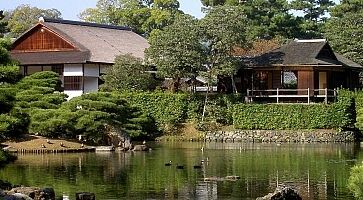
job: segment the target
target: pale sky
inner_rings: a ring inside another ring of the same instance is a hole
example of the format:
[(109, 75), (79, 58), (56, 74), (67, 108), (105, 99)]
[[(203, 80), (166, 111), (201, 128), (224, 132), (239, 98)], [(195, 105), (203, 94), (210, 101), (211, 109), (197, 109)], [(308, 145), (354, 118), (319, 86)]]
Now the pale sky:
[[(14, 9), (18, 6), (24, 4), (28, 4), (32, 6), (44, 9), (55, 8), (59, 10), (62, 14), (63, 19), (72, 20), (79, 20), (78, 16), (80, 12), (81, 12), (87, 8), (94, 7), (96, 6), (97, 0), (0, 0), (0, 10), (10, 10)], [(200, 0), (179, 0), (181, 6), (181, 10), (198, 18), (201, 18), (205, 15), (201, 11), (202, 4), (201, 4)]]

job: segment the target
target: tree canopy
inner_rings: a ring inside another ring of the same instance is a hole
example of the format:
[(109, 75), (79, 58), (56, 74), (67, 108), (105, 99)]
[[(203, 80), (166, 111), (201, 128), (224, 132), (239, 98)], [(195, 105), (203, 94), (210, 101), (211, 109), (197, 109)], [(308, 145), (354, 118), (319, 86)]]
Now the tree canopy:
[(332, 8), (331, 9), (331, 13), (330, 13), (332, 17), (342, 17), (347, 13), (355, 13), (361, 11), (363, 8), (363, 1), (359, 0), (341, 0), (340, 3)]
[(105, 91), (145, 91), (151, 89), (155, 87), (154, 83), (155, 81), (151, 73), (149, 73), (150, 69), (148, 66), (143, 64), (143, 60), (132, 56), (133, 55), (121, 55), (116, 57), (114, 65), (106, 69), (105, 73), (102, 77), (104, 84), (102, 84), (101, 89)]
[(142, 116), (139, 111), (129, 105), (123, 98), (116, 94), (99, 92), (97, 93), (86, 94), (79, 97), (73, 98), (69, 101), (62, 104), (62, 106), (57, 109), (51, 109), (47, 110), (43, 109), (34, 110), (31, 115), (33, 121), (30, 126), (30, 132), (37, 132), (42, 135), (52, 137), (56, 137), (60, 136), (72, 138), (80, 134), (84, 135), (86, 139), (95, 143), (104, 143), (109, 130), (108, 129), (109, 126), (116, 128), (123, 133), (132, 137), (136, 137), (145, 134), (143, 127), (143, 123), (148, 121), (148, 118)]
[(350, 13), (346, 13), (343, 17), (334, 17), (329, 20), (326, 24), (325, 29), (325, 35), (334, 50), (348, 58), (349, 58), (358, 63), (363, 65), (363, 8), (359, 11), (355, 11)]
[(198, 72), (202, 69), (203, 59), (204, 58), (200, 32), (198, 30), (198, 21), (190, 15), (180, 14), (175, 19), (174, 23), (164, 28), (165, 30), (153, 31), (149, 39), (150, 47), (146, 51), (146, 58), (149, 62), (157, 67), (158, 75), (165, 78), (173, 78), (173, 85), (172, 90), (177, 91), (179, 87), (179, 82), (181, 78), (192, 78), (197, 76)]
[(19, 6), (13, 10), (5, 12), (5, 17), (4, 19), (10, 32), (9, 33), (11, 37), (17, 37), (33, 26), (39, 19), (41, 17), (43, 17), (59, 19), (61, 18), (61, 12), (58, 10), (53, 8), (51, 9), (42, 9), (28, 5), (21, 5)]
[(28, 127), (29, 121), (28, 115), (21, 110), (16, 107), (16, 89), (13, 88), (14, 84), (20, 79), (19, 70), (18, 66), (13, 65), (8, 54), (9, 42), (8, 40), (0, 39), (0, 102), (0, 139), (11, 137), (15, 137), (26, 132)]
[(4, 36), (4, 35), (7, 31), (7, 27), (5, 26), (7, 26), (7, 22), (4, 20), (3, 19), (5, 18), (4, 11), (2, 10), (0, 10), (0, 38)]
[(181, 13), (179, 9), (179, 2), (176, 0), (99, 0), (97, 3), (96, 8), (89, 8), (84, 11), (80, 14), (80, 19), (91, 22), (101, 23), (117, 25), (130, 27), (131, 28), (138, 33), (148, 35), (155, 29), (161, 29), (166, 26), (172, 23), (174, 19), (175, 13)]
[(201, 41), (204, 47), (206, 58), (205, 64), (208, 70), (214, 75), (233, 75), (237, 70), (235, 65), (237, 61), (234, 55), (234, 49), (237, 47), (246, 47), (248, 43), (246, 36), (246, 28), (247, 20), (245, 16), (240, 14), (242, 12), (240, 7), (236, 6), (221, 6), (219, 7), (214, 7), (208, 11), (207, 15), (200, 21), (200, 29), (202, 32), (202, 36)]

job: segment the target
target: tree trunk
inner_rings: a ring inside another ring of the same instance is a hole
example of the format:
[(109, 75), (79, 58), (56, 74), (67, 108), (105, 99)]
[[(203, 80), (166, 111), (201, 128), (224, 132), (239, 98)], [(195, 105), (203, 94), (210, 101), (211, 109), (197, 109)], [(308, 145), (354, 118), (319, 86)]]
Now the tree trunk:
[(237, 90), (237, 88), (235, 84), (234, 77), (235, 76), (231, 75), (231, 80), (233, 93), (238, 93)]
[(211, 70), (209, 70), (208, 75), (207, 91), (206, 92), (204, 105), (203, 109), (202, 118), (202, 122), (203, 122), (205, 117), (206, 107), (208, 99), (208, 94), (210, 89), (211, 75)]
[(174, 80), (173, 78), (172, 88), (172, 92), (175, 93), (179, 91), (180, 83), (180, 78), (175, 78)]

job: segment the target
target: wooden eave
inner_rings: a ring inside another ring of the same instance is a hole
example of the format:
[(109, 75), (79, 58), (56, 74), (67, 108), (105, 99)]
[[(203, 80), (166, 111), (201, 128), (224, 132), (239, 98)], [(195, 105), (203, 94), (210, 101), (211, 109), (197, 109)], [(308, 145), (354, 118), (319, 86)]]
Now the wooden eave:
[(289, 69), (287, 70), (306, 71), (323, 70), (330, 71), (343, 71), (347, 68), (341, 65), (321, 65), (311, 64), (303, 65), (299, 64), (295, 65), (273, 64), (269, 66), (253, 67), (247, 67), (244, 69), (249, 69), (259, 71), (279, 71)]

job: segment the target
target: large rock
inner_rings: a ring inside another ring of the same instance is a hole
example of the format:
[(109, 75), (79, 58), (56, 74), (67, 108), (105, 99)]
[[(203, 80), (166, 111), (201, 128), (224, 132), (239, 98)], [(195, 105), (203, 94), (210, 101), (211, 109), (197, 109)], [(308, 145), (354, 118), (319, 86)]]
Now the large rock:
[(131, 150), (136, 151), (147, 151), (150, 149), (145, 145), (135, 145), (133, 149)]
[(43, 188), (42, 190), (41, 188), (41, 193), (40, 200), (55, 200), (55, 192), (53, 188)]
[(283, 186), (279, 186), (275, 189), (274, 193), (270, 193), (267, 195), (263, 197), (259, 197), (255, 200), (302, 200), (302, 199), (296, 190), (288, 186), (282, 185)]
[(53, 189), (54, 188), (46, 188), (42, 189), (37, 187), (18, 187), (11, 189), (7, 194), (11, 196), (14, 196), (14, 194), (23, 194), (29, 197), (34, 200), (55, 200), (55, 193)]
[(5, 190), (9, 190), (13, 187), (12, 184), (6, 181), (0, 180), (0, 189)]
[(28, 196), (24, 194), (20, 193), (15, 193), (11, 195), (7, 195), (2, 199), (7, 200), (33, 200), (33, 198), (31, 198)]

